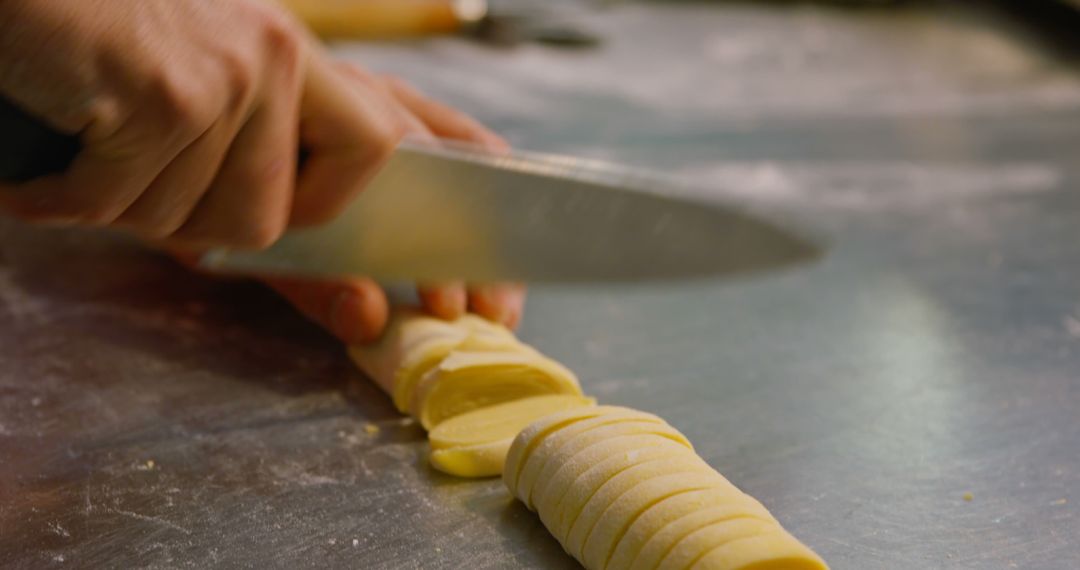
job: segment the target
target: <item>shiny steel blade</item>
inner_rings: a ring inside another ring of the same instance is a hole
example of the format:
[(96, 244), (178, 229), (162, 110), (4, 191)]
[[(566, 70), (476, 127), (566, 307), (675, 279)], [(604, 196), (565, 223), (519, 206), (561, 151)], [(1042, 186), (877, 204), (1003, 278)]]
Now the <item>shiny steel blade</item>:
[(457, 148), (404, 143), (367, 187), (339, 218), (321, 227), (291, 231), (269, 249), (258, 252), (214, 250), (203, 257), (203, 267), (232, 271), (317, 276), (364, 275), (387, 281), (462, 279), (471, 281), (590, 282), (636, 281), (710, 276), (762, 270), (810, 259), (819, 249), (806, 240), (731, 208), (668, 196), (655, 185), (623, 169), (567, 157), (527, 154), (496, 156)]

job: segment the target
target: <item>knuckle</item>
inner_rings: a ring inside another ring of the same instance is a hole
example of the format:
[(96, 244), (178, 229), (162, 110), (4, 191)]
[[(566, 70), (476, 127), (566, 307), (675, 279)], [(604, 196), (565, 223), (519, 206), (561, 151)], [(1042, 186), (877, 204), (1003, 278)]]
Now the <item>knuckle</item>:
[(300, 61), (303, 45), (303, 36), (295, 20), (280, 9), (267, 8), (260, 12), (262, 32), (266, 46), (273, 56), (275, 66), (281, 66), (287, 68), (293, 67)]
[(244, 108), (252, 98), (256, 90), (258, 81), (256, 68), (248, 59), (237, 53), (228, 53), (220, 57), (226, 84), (230, 94), (229, 108), (234, 112)]
[(210, 109), (203, 101), (203, 95), (197, 82), (170, 72), (162, 72), (156, 77), (152, 85), (153, 93), (164, 115), (164, 119), (169, 131), (189, 138), (200, 135), (212, 122), (214, 118)]

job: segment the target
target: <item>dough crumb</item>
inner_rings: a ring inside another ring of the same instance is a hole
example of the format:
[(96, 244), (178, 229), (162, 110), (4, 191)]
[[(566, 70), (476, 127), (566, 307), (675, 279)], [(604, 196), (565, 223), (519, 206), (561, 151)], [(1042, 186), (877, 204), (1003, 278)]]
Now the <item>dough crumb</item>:
[(972, 501), (974, 497), (972, 492), (965, 492), (963, 496), (963, 500), (968, 502)]
[(367, 423), (362, 427), (367, 434), (372, 435), (378, 434), (380, 432), (380, 428), (375, 424), (371, 423)]
[(1062, 498), (1052, 502), (1051, 505), (1055, 506), (1059, 506), (1066, 505), (1068, 501), (1067, 500), (1066, 498)]
[(355, 538), (353, 539), (352, 540), (352, 546), (355, 547), (359, 545), (359, 540)]

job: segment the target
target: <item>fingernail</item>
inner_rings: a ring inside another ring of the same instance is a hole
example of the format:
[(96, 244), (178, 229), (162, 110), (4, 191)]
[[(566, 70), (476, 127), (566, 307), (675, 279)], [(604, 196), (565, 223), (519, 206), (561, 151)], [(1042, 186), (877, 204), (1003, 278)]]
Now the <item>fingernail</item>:
[(524, 310), (525, 299), (526, 299), (524, 290), (515, 288), (504, 291), (502, 305), (506, 307), (507, 317), (502, 321), (508, 328), (515, 329), (520, 323)]
[(421, 289), (427, 309), (437, 316), (444, 319), (456, 319), (466, 312), (468, 305), (468, 297), (463, 283), (454, 281), (446, 282), (430, 282), (421, 284)]
[(478, 309), (489, 319), (495, 322), (511, 327), (513, 322), (517, 318), (516, 314), (520, 312), (520, 304), (521, 300), (514, 291), (497, 285), (481, 287), (476, 293)]
[(454, 318), (459, 317), (467, 311), (467, 294), (463, 287), (458, 286), (449, 288), (442, 293), (442, 298), (448, 313)]

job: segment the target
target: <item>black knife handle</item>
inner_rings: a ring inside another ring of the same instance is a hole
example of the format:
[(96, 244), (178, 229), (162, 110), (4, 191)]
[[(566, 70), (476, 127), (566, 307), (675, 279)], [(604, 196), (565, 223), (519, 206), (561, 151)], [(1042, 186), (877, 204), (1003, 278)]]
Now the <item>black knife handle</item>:
[(28, 114), (0, 96), (0, 182), (16, 183), (51, 174), (56, 174), (66, 170), (80, 150), (80, 142), (76, 136), (60, 133), (38, 119)]

